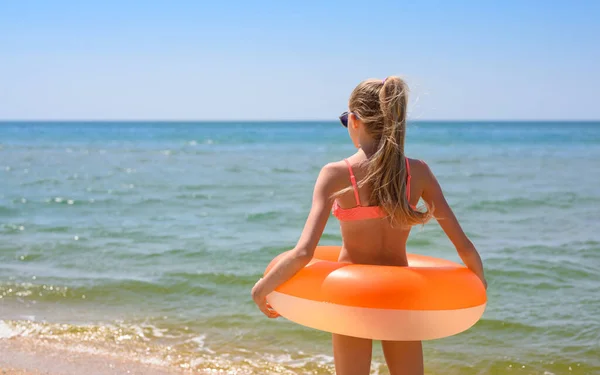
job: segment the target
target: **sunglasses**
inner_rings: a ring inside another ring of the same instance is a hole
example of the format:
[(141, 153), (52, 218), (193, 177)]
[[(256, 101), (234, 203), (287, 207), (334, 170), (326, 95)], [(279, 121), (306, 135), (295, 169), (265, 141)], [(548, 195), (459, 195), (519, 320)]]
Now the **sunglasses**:
[[(350, 113), (352, 113), (353, 112), (344, 111), (339, 117), (339, 119), (342, 125), (343, 126), (347, 128), (348, 126), (348, 118)], [(355, 115), (356, 117), (356, 114)], [(358, 119), (358, 116), (357, 117)]]

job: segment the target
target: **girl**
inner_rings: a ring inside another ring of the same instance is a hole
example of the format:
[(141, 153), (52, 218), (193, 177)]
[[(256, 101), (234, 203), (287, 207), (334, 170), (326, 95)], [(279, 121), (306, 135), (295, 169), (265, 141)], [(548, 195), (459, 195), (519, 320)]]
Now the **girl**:
[[(349, 111), (339, 116), (358, 152), (345, 160), (324, 165), (314, 187), (312, 207), (301, 236), (295, 248), (252, 288), (252, 298), (266, 317), (275, 318), (279, 316), (266, 302), (266, 296), (308, 264), (312, 257), (331, 212), (340, 222), (343, 245), (339, 261), (351, 263), (396, 266), (407, 266), (406, 242), (412, 225), (423, 224), (433, 217), (437, 220), (467, 267), (476, 274), (487, 288), (480, 256), (472, 243), (463, 231), (447, 202), (435, 177), (425, 162), (407, 158), (404, 153), (408, 91), (407, 85), (400, 77), (391, 76), (382, 81), (371, 79), (361, 82), (353, 91), (349, 100)], [(361, 375), (370, 373), (372, 340), (333, 334), (333, 350), (337, 375)], [(385, 358), (391, 374), (423, 374), (422, 342), (405, 342), (383, 341), (382, 345)], [(415, 205), (422, 198), (425, 203), (424, 209), (417, 209)]]

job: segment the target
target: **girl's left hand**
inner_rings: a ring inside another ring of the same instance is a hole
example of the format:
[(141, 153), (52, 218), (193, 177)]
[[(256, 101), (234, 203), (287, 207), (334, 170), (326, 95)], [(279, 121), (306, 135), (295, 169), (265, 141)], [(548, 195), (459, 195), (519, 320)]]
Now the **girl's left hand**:
[(263, 279), (259, 279), (253, 288), (251, 293), (254, 301), (262, 313), (266, 316), (271, 319), (276, 318), (280, 316), (267, 302), (266, 297), (260, 293), (260, 289), (259, 284)]

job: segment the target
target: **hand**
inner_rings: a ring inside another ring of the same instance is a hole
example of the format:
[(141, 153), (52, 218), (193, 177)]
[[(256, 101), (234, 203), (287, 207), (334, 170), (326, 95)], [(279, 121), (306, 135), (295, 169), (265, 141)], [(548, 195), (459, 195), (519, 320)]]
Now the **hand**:
[(262, 295), (260, 286), (259, 284), (262, 280), (262, 278), (257, 281), (257, 282), (252, 289), (251, 295), (255, 303), (263, 314), (269, 318), (273, 319), (281, 316), (267, 303), (266, 296)]

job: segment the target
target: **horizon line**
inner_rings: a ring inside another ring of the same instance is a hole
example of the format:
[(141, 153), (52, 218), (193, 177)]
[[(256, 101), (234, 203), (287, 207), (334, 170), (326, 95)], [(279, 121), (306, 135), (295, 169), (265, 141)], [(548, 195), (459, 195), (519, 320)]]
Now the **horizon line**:
[[(94, 123), (123, 122), (136, 123), (143, 122), (166, 123), (170, 122), (183, 123), (207, 123), (211, 122), (216, 123), (245, 122), (266, 122), (270, 123), (275, 122), (338, 122), (338, 118), (316, 119), (128, 119), (108, 118), (106, 119), (0, 119), (0, 123), (19, 122), (27, 122), (48, 123), (61, 122), (74, 123), (81, 122)], [(408, 119), (407, 122), (600, 122), (600, 118), (596, 119), (568, 119), (563, 119)]]

